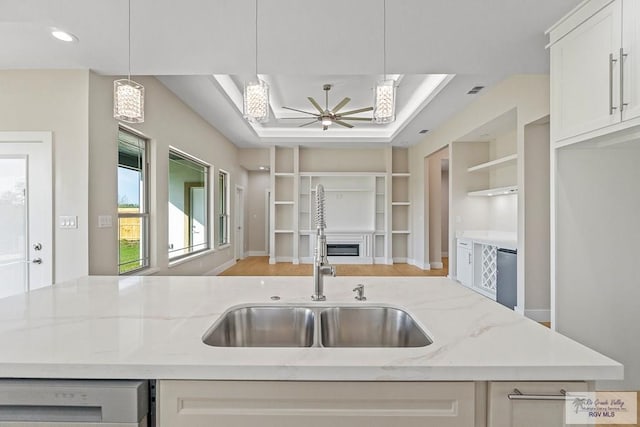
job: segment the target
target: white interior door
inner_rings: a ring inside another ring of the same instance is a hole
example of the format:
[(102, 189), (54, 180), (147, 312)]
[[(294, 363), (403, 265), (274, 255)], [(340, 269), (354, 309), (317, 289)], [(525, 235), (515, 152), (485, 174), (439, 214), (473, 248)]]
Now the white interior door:
[(236, 187), (235, 210), (235, 229), (236, 233), (235, 248), (235, 255), (236, 259), (243, 259), (244, 257), (244, 191), (242, 187)]
[(0, 132), (0, 278), (0, 298), (21, 293), (51, 285), (53, 281), (53, 231), (52, 226), (53, 214), (52, 187), (51, 134), (44, 132)]

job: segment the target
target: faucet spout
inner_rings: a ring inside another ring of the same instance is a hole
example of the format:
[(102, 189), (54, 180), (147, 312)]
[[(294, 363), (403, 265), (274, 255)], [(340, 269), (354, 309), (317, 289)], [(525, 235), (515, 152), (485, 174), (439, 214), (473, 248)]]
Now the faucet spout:
[(316, 227), (317, 231), (316, 246), (314, 253), (313, 277), (314, 281), (314, 293), (311, 297), (313, 301), (323, 301), (327, 299), (324, 295), (323, 277), (326, 275), (331, 275), (335, 277), (336, 273), (335, 267), (329, 264), (327, 256), (327, 246), (325, 232), (326, 225), (324, 217), (324, 187), (319, 183), (316, 187)]

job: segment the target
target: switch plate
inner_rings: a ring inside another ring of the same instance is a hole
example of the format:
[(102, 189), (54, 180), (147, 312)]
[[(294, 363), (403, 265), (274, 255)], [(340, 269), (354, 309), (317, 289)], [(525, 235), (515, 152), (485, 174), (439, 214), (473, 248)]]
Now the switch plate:
[(59, 219), (59, 228), (64, 229), (77, 229), (78, 227), (78, 217), (76, 216), (60, 216)]
[(112, 223), (112, 216), (108, 215), (99, 215), (98, 218), (98, 228), (110, 228), (113, 226)]

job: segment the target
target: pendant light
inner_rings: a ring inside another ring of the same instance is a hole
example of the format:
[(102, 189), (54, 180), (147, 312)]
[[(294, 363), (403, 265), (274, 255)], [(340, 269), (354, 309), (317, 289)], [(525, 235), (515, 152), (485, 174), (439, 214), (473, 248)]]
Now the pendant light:
[(256, 80), (247, 82), (244, 87), (243, 117), (251, 123), (266, 123), (269, 119), (269, 87), (267, 83), (259, 79), (258, 74), (258, 0), (256, 0), (255, 7), (255, 68)]
[(140, 84), (131, 80), (131, 0), (128, 0), (128, 74), (127, 79), (114, 80), (114, 118), (129, 123), (140, 123), (144, 122), (144, 87)]
[(386, 0), (383, 0), (383, 80), (378, 82), (376, 88), (375, 93), (373, 118), (376, 123), (381, 124), (390, 123), (395, 121), (395, 101), (396, 89), (395, 80), (391, 79), (387, 79), (386, 68)]

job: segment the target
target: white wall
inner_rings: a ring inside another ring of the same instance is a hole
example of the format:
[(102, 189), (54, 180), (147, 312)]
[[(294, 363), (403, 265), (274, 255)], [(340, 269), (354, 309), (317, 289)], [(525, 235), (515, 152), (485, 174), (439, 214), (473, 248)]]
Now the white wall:
[(331, 149), (305, 148), (301, 147), (299, 157), (300, 172), (385, 172), (385, 153), (384, 149)]
[(78, 229), (54, 229), (54, 282), (59, 282), (87, 275), (89, 269), (88, 263), (88, 128), (89, 72), (85, 70), (14, 70), (0, 72), (0, 131), (51, 131), (53, 135), (54, 191), (54, 217), (61, 215), (78, 215)]
[(248, 176), (248, 198), (247, 202), (248, 222), (248, 242), (247, 247), (250, 255), (256, 255), (261, 254), (267, 256), (267, 243), (266, 239), (267, 235), (265, 201), (265, 190), (269, 188), (270, 182), (270, 177), (269, 172), (249, 171)]
[(598, 149), (588, 149), (581, 146), (561, 149), (557, 152), (556, 197), (556, 328), (560, 332), (624, 364), (624, 382), (598, 382), (598, 389), (640, 390), (640, 314), (640, 275), (637, 270), (640, 257), (640, 222), (637, 217), (640, 210), (640, 192), (637, 187), (640, 180), (640, 147), (635, 140), (632, 145)]
[(441, 218), (441, 250), (443, 256), (448, 256), (449, 248), (449, 182), (448, 159), (442, 161), (447, 163), (446, 169), (443, 167), (441, 178), (441, 205), (442, 209)]
[[(477, 99), (437, 128), (429, 132), (422, 142), (410, 148), (410, 161), (412, 197), (412, 220), (414, 236), (426, 236), (428, 232), (428, 211), (425, 211), (424, 194), (422, 187), (425, 177), (424, 157), (461, 138), (482, 125), (517, 107), (517, 116), (516, 139), (520, 153), (524, 142), (524, 126), (549, 114), (549, 77), (545, 75), (516, 75), (510, 77), (480, 94)], [(429, 254), (425, 252), (424, 242), (420, 239), (413, 239), (414, 259), (421, 261), (429, 260)], [(518, 209), (518, 224), (523, 223), (524, 209)], [(450, 264), (455, 264), (455, 251), (450, 251)], [(518, 236), (519, 243), (524, 241), (524, 230), (517, 231), (523, 234)], [(453, 207), (455, 201), (451, 199), (450, 211), (456, 212)], [(453, 182), (453, 167), (450, 172), (450, 178)], [(455, 224), (450, 221), (450, 228)]]
[[(230, 173), (230, 228), (234, 231), (234, 203), (233, 199), (235, 184), (247, 187), (247, 171), (239, 166), (236, 147), (181, 101), (155, 78), (135, 76), (135, 80), (145, 85), (145, 122), (130, 127), (151, 139), (151, 236), (151, 262), (161, 275), (186, 275), (203, 274), (213, 270), (228, 262), (233, 262), (234, 246), (228, 246), (186, 262), (170, 267), (167, 250), (168, 246), (168, 162), (169, 146), (174, 147), (212, 165), (211, 176), (215, 178), (219, 169), (223, 169)], [(112, 103), (113, 77), (103, 76), (91, 73), (89, 77), (89, 121), (90, 125), (89, 162), (89, 254), (91, 274), (117, 274), (117, 228), (97, 228), (98, 215), (117, 217), (116, 192), (117, 139), (118, 122), (112, 118)], [(213, 203), (210, 208), (213, 213), (217, 212), (217, 199), (211, 194)], [(217, 242), (217, 237), (213, 235), (211, 242)], [(232, 243), (236, 234), (231, 233)]]

